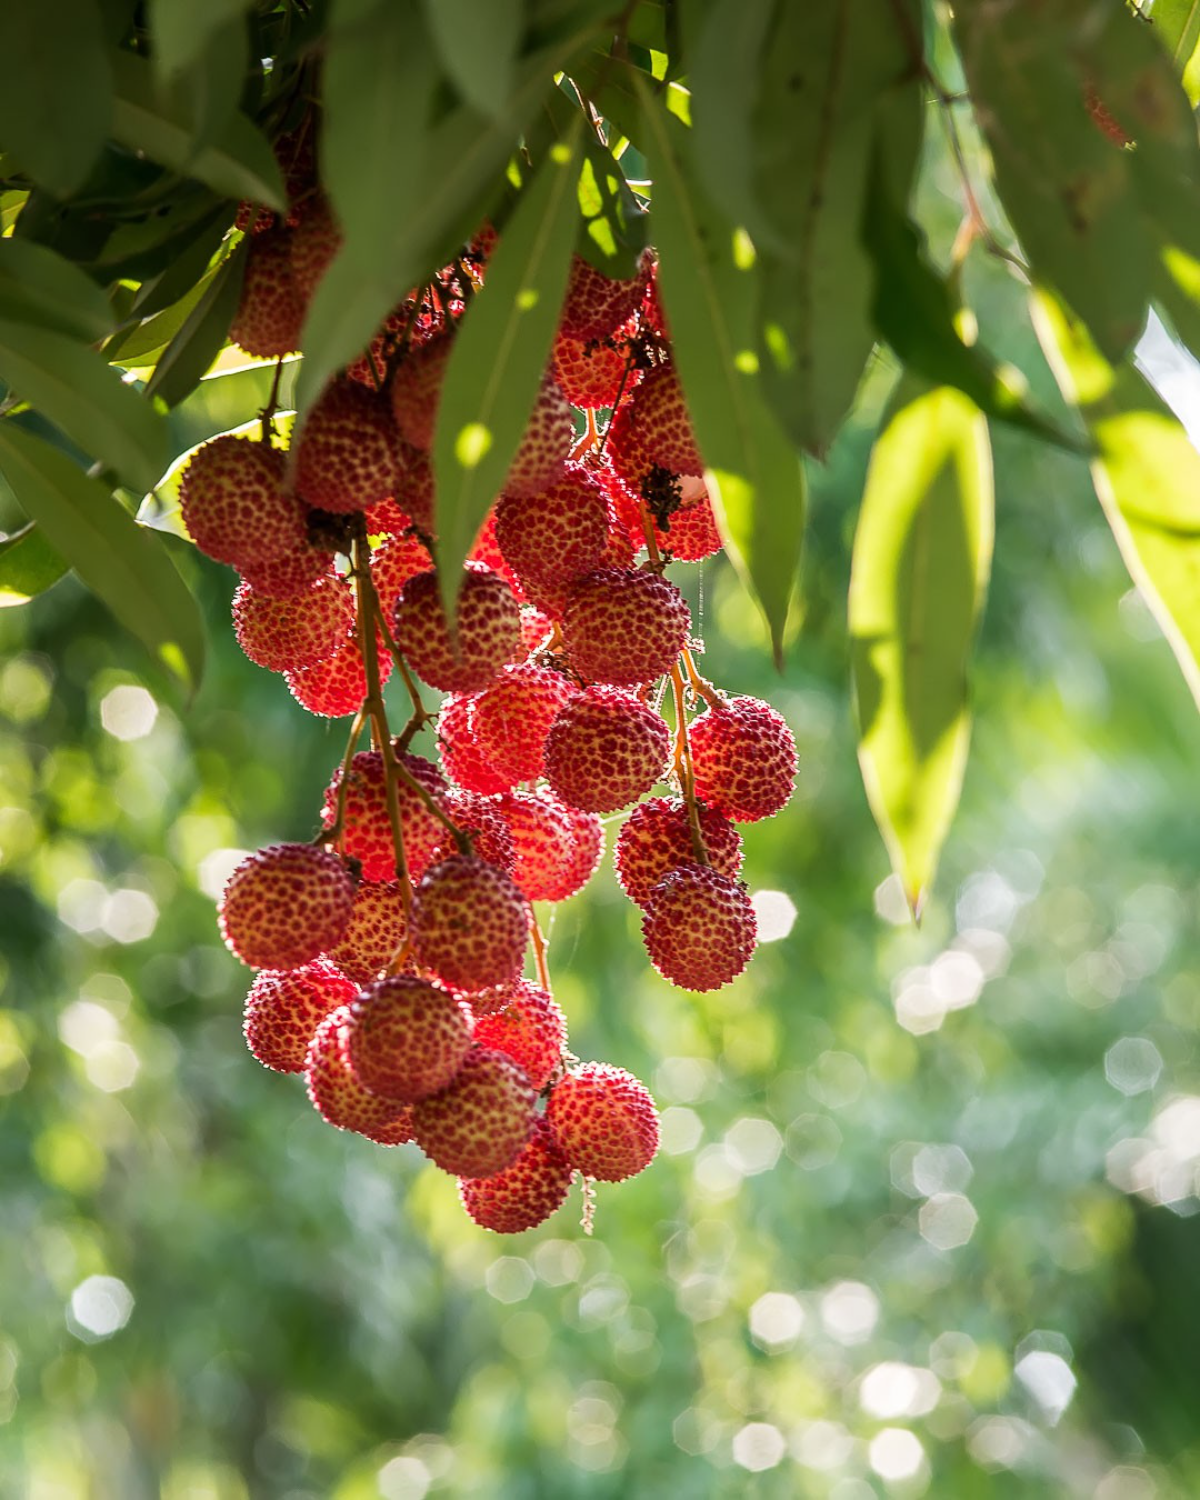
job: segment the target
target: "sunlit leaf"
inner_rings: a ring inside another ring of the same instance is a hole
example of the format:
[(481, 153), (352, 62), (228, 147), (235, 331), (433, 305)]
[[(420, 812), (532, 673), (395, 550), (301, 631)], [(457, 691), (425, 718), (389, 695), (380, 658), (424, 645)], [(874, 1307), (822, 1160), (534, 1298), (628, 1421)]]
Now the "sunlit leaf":
[(643, 120), (655, 172), (654, 231), (660, 258), (659, 281), (674, 342), (679, 374), (696, 430), (697, 442), (715, 488), (734, 557), (766, 616), (777, 663), (781, 658), (784, 627), (794, 589), (804, 522), (806, 486), (799, 458), (762, 397), (754, 344), (756, 289), (753, 263), (740, 254), (734, 237), (688, 177), (690, 162), (684, 127), (643, 85)]
[(1173, 650), (1194, 697), (1200, 705), (1200, 456), (1178, 420), (1145, 379), (1128, 362), (1113, 368), (1090, 340), (1085, 329), (1047, 294), (1035, 298), (1035, 323), (1044, 350), (1067, 399), (1076, 402), (1096, 445), (1091, 477), (1127, 568)]
[(523, 193), (490, 260), (486, 283), (464, 316), (448, 364), (440, 400), (432, 453), (438, 496), (438, 563), (444, 593), (451, 599), (457, 590), (461, 567), (488, 509), (500, 491), (537, 397), (563, 300), (578, 221), (577, 188), (581, 154), (582, 115), (577, 114), (571, 135), (551, 149)]
[(38, 525), (49, 542), (126, 628), (138, 637), (156, 659), (164, 662), (194, 689), (202, 674), (205, 650), (204, 626), (199, 609), (160, 541), (144, 530), (98, 481), (87, 477), (69, 458), (40, 439), (18, 429), (12, 421), (0, 422), (0, 469), (21, 506)]
[(44, 592), (67, 572), (69, 566), (51, 545), (35, 522), (30, 523), (0, 541), (0, 607), (22, 604)]
[(986, 420), (970, 400), (952, 388), (932, 388), (906, 377), (873, 449), (854, 545), (849, 600), (849, 624), (860, 735), (859, 759), (871, 808), (912, 909), (918, 913), (934, 877), (938, 857), (958, 803), (970, 738), (966, 668), (990, 572), (993, 531), (992, 467)]
[(211, 366), (224, 345), (240, 299), (247, 247), (244, 241), (221, 267), (190, 311), (160, 357), (147, 387), (148, 394), (160, 398), (170, 407), (175, 406), (193, 390)]

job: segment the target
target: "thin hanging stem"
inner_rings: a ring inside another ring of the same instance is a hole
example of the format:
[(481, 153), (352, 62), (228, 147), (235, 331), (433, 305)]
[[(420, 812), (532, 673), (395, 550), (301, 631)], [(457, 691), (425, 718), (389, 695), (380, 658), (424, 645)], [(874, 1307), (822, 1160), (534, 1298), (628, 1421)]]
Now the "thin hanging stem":
[(689, 831), (694, 855), (698, 863), (707, 866), (710, 862), (699, 819), (699, 810), (696, 797), (694, 771), (687, 728), (684, 682), (678, 663), (672, 666), (671, 675), (676, 721), (675, 771), (679, 780), (688, 814)]

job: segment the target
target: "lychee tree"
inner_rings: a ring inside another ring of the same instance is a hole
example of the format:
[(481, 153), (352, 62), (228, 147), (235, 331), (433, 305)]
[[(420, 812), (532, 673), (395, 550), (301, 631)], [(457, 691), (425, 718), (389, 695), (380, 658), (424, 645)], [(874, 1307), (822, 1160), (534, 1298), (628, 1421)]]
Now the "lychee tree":
[[(599, 817), (638, 804), (618, 838), (617, 863), (657, 968), (685, 989), (716, 989), (741, 973), (755, 944), (734, 826), (778, 813), (790, 792), (795, 745), (777, 712), (705, 680), (687, 602), (663, 569), (726, 549), (761, 607), (777, 659), (791, 633), (808, 485), (834, 457), (845, 422), (879, 413), (854, 543), (848, 607), (863, 780), (909, 904), (919, 911), (953, 814), (967, 756), (969, 655), (990, 572), (993, 529), (991, 433), (1000, 423), (1085, 465), (1136, 584), (1200, 695), (1200, 459), (1133, 359), (1151, 310), (1200, 350), (1199, 19), (1190, 5), (962, 0), (951, 19), (915, 0), (451, 4), (72, 1), (68, 11), (19, 1), (0, 14), (8, 77), (1, 97), (0, 470), (27, 522), (0, 544), (0, 588), (30, 599), (71, 568), (188, 688), (202, 673), (204, 625), (173, 556), (180, 535), (242, 575), (232, 605), (238, 642), (312, 713), (351, 722), (314, 845), (272, 845), (234, 873), (222, 907), (226, 941), (259, 974), (246, 1033), (266, 1065), (306, 1071), (312, 1100), (330, 1121), (391, 1142), (414, 1137), (500, 1228), (521, 1221), (527, 1200), (555, 1207), (572, 1168), (589, 1178), (638, 1172), (654, 1151), (636, 1079), (571, 1057), (552, 1024), (548, 1070), (539, 1051), (551, 994), (543, 936), (528, 903), (566, 898), (589, 877), (600, 854)], [(1063, 397), (1052, 409), (1031, 401), (1021, 373), (987, 351), (1006, 331), (975, 324), (969, 275), (982, 258), (1013, 278)], [(923, 163), (952, 163), (962, 227), (942, 254), (923, 225)], [(431, 1029), (403, 1080), (368, 1038), (413, 1033), (406, 1006)], [(409, 694), (410, 717), (391, 724), (382, 689), (393, 670)], [(582, 1143), (554, 1127), (594, 1094)], [(436, 716), (439, 766), (409, 748)], [(312, 1021), (303, 1060), (287, 1032), (298, 1008)], [(665, 779), (676, 796), (640, 802)]]

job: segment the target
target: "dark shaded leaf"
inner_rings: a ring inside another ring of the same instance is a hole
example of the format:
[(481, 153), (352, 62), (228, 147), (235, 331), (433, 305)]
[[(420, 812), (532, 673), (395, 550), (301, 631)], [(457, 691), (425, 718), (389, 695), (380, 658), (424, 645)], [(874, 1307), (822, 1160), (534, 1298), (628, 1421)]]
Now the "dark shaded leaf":
[(462, 318), (444, 378), (432, 451), (438, 498), (438, 563), (444, 597), (451, 602), (458, 590), (461, 568), (489, 508), (502, 487), (538, 394), (564, 297), (578, 219), (577, 188), (581, 156), (579, 140), (584, 118), (577, 112), (572, 133), (549, 152), (521, 196), (490, 261), (486, 283)]
[(69, 566), (47, 540), (35, 522), (30, 522), (15, 533), (0, 540), (0, 607), (23, 604), (47, 590), (67, 572)]
[(108, 301), (98, 286), (77, 267), (53, 251), (28, 241), (7, 237), (0, 239), (0, 317), (34, 323), (89, 343), (103, 339), (111, 331), (113, 320)]
[(149, 400), (124, 382), (96, 351), (56, 332), (0, 319), (0, 378), (89, 454), (101, 460), (132, 486), (144, 490), (154, 485), (168, 460), (166, 422)]
[(44, 533), (47, 540), (131, 632), (193, 690), (203, 671), (205, 644), (203, 622), (197, 605), (160, 542), (138, 525), (98, 480), (90, 479), (66, 456), (8, 421), (0, 423), (0, 468), (21, 505)]
[(804, 523), (806, 490), (800, 460), (763, 399), (754, 349), (755, 274), (752, 257), (738, 258), (728, 229), (688, 176), (691, 160), (684, 127), (643, 84), (643, 120), (653, 162), (655, 235), (660, 257), (659, 282), (672, 332), (680, 379), (695, 426), (698, 445), (717, 492), (734, 557), (766, 617), (777, 662), (781, 661), (783, 633), (794, 588)]
[(523, 27), (522, 0), (491, 0), (484, 6), (469, 0), (424, 0), (424, 15), (445, 75), (452, 81), (464, 101), (486, 115), (499, 113), (508, 97)]
[(52, 5), (39, 0), (6, 0), (0, 7), (0, 55), (4, 60), (4, 76), (0, 94), (0, 138), (34, 180), (58, 196), (67, 197), (82, 185), (98, 156), (109, 131), (112, 109), (112, 81), (99, 10), (92, 0), (56, 0)]
[(969, 744), (967, 665), (990, 573), (993, 533), (992, 468), (986, 421), (973, 403), (955, 389), (929, 387), (907, 376), (889, 409), (872, 454), (854, 545), (849, 600), (849, 626), (860, 735), (859, 757), (870, 806), (913, 911), (917, 915), (933, 879), (940, 850), (957, 807)]
[(239, 304), (248, 242), (244, 241), (217, 272), (159, 359), (147, 386), (147, 394), (162, 399), (169, 408), (178, 405), (197, 385), (225, 345), (229, 328)]
[(191, 0), (151, 0), (148, 10), (156, 70), (164, 80), (175, 79), (177, 75), (186, 73), (230, 24), (241, 22), (253, 0), (204, 0), (204, 4), (196, 4)]
[(1084, 327), (1049, 295), (1035, 297), (1034, 320), (1044, 350), (1066, 398), (1076, 403), (1095, 442), (1092, 475), (1096, 492), (1128, 570), (1176, 656), (1192, 694), (1200, 705), (1200, 457), (1178, 420), (1145, 379), (1128, 362), (1114, 368), (1093, 343)]

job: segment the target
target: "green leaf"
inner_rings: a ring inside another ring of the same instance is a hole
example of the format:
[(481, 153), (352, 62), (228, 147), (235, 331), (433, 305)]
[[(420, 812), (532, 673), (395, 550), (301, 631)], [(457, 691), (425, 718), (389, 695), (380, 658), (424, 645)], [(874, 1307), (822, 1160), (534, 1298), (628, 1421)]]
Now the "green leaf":
[(168, 458), (166, 422), (147, 398), (125, 383), (97, 352), (60, 333), (0, 319), (0, 378), (90, 455), (103, 461), (133, 487), (143, 490), (150, 488), (161, 474)]
[(1175, 334), (1195, 356), (1200, 349), (1200, 260), (1173, 246), (1165, 246), (1161, 253), (1154, 284), (1155, 298), (1173, 327)]
[(452, 81), (464, 101), (486, 116), (499, 113), (508, 97), (523, 27), (522, 0), (490, 0), (483, 6), (472, 0), (424, 0), (424, 15), (446, 76)]
[(18, 531), (0, 540), (0, 608), (23, 604), (47, 590), (67, 572), (69, 566), (47, 540), (35, 522), (30, 522)]
[(209, 48), (214, 39), (233, 22), (241, 22), (253, 0), (205, 0), (201, 5), (192, 0), (151, 0), (149, 16), (156, 71), (165, 82), (187, 71)]
[(39, 0), (6, 0), (0, 7), (0, 56), (5, 62), (3, 84), (0, 88), (0, 138), (33, 179), (59, 197), (71, 196), (83, 183), (97, 159), (109, 130), (112, 108), (112, 81), (99, 12), (92, 0), (56, 0), (52, 5)]
[(138, 524), (98, 481), (87, 477), (66, 455), (8, 421), (0, 422), (0, 468), (22, 507), (44, 532), (47, 540), (130, 631), (194, 690), (202, 675), (205, 647), (204, 625), (198, 607), (160, 542)]
[(255, 364), (232, 372), (206, 376), (183, 402), (175, 407), (170, 416), (171, 452), (177, 454), (241, 425), (247, 412), (260, 412), (266, 408), (274, 388), (278, 410), (285, 411), (292, 406), (296, 376), (301, 362), (293, 359), (284, 363), (276, 390), (276, 367), (274, 363)]
[(672, 332), (679, 375), (736, 562), (765, 614), (777, 663), (781, 661), (783, 634), (795, 582), (804, 523), (806, 490), (800, 460), (762, 397), (754, 344), (756, 288), (753, 259), (686, 176), (690, 163), (685, 128), (652, 94), (649, 86), (641, 85), (643, 118), (654, 169), (654, 224), (660, 258), (659, 282)]
[(1127, 362), (1115, 367), (1104, 358), (1080, 323), (1049, 295), (1035, 296), (1034, 321), (1044, 350), (1066, 398), (1077, 404), (1096, 445), (1091, 471), (1096, 492), (1128, 570), (1176, 656), (1192, 694), (1200, 706), (1200, 455), (1171, 411), (1142, 376)]
[(160, 398), (168, 407), (174, 407), (193, 391), (225, 345), (229, 329), (239, 303), (248, 244), (245, 240), (217, 272), (159, 359), (147, 387), (147, 395)]
[(595, 23), (525, 60), (502, 116), (485, 120), (467, 105), (453, 111), (429, 134), (416, 187), (411, 197), (391, 191), (399, 171), (409, 171), (404, 161), (385, 163), (381, 191), (388, 198), (389, 231), (368, 241), (347, 231), (347, 242), (318, 287), (301, 338), (306, 358), (296, 394), (302, 412), (310, 407), (335, 373), (361, 352), (387, 314), (406, 293), (430, 275), (479, 224), (505, 186), (504, 171), (518, 139), (550, 87), (553, 74), (596, 30)]
[(576, 114), (570, 135), (551, 149), (521, 196), (490, 260), (486, 282), (464, 315), (446, 368), (432, 450), (438, 500), (438, 565), (444, 599), (451, 605), (459, 587), (462, 564), (494, 499), (500, 492), (537, 397), (564, 297), (578, 218), (577, 202), (582, 114)]
[(578, 195), (583, 228), (576, 245), (580, 255), (598, 270), (614, 279), (628, 279), (636, 275), (639, 258), (646, 246), (648, 216), (635, 197), (619, 164), (608, 149), (590, 136), (584, 143), (584, 157), (580, 174)]
[(198, 150), (186, 103), (177, 95), (168, 101), (161, 96), (151, 63), (124, 50), (113, 55), (116, 94), (112, 128), (114, 137), (123, 145), (168, 168), (202, 182), (224, 197), (252, 199), (280, 212), (286, 207), (286, 194), (280, 170), (265, 136), (243, 113), (235, 113), (214, 141)]
[[(772, 224), (786, 248), (780, 253), (767, 243), (759, 245), (766, 325), (759, 346), (765, 385), (775, 410), (796, 442), (817, 455), (824, 454), (852, 402), (875, 337), (869, 313), (874, 271), (861, 240), (876, 104), (912, 71), (912, 57), (892, 0), (872, 0), (854, 5), (841, 0), (824, 5), (781, 5), (766, 42), (760, 100), (754, 117), (755, 167), (759, 202), (770, 206)], [(919, 15), (908, 17), (919, 40)]]
[(1055, 286), (1084, 320), (1105, 356), (1118, 360), (1133, 344), (1144, 325), (1153, 271), (1154, 245), (1141, 214), (1133, 178), (1132, 153), (1114, 148), (1088, 116), (1077, 58), (1081, 20), (1109, 7), (1092, 7), (1089, 0), (1060, 0), (1049, 8), (1033, 0), (1016, 0), (998, 7), (983, 0), (961, 0), (955, 9), (955, 32), (979, 123), (990, 147), (997, 191), (1029, 260), (1035, 279)]
[(162, 351), (177, 333), (207, 290), (218, 271), (207, 273), (177, 302), (132, 327), (127, 333), (104, 347), (104, 354), (109, 363), (118, 363), (127, 368), (133, 368), (150, 363), (146, 357), (157, 351)]
[(34, 323), (89, 343), (101, 340), (112, 331), (112, 312), (104, 293), (84, 272), (56, 252), (29, 241), (8, 237), (0, 238), (0, 317)]
[(1155, 0), (1150, 18), (1161, 43), (1165, 47), (1176, 67), (1181, 74), (1200, 44), (1200, 0)]
[(956, 390), (904, 380), (873, 449), (853, 550), (849, 603), (852, 665), (860, 732), (859, 760), (871, 809), (914, 914), (919, 914), (959, 799), (969, 742), (966, 670), (989, 576), (993, 535), (992, 468), (986, 421), (973, 403)]
[(876, 328), (907, 367), (935, 385), (951, 385), (966, 394), (984, 413), (1075, 452), (1082, 448), (1079, 440), (1025, 404), (1025, 379), (1015, 367), (1001, 367), (982, 349), (965, 343), (956, 326), (956, 301), (947, 282), (929, 264), (920, 232), (892, 202), (876, 155), (864, 235), (874, 261), (876, 277), (872, 308)]

